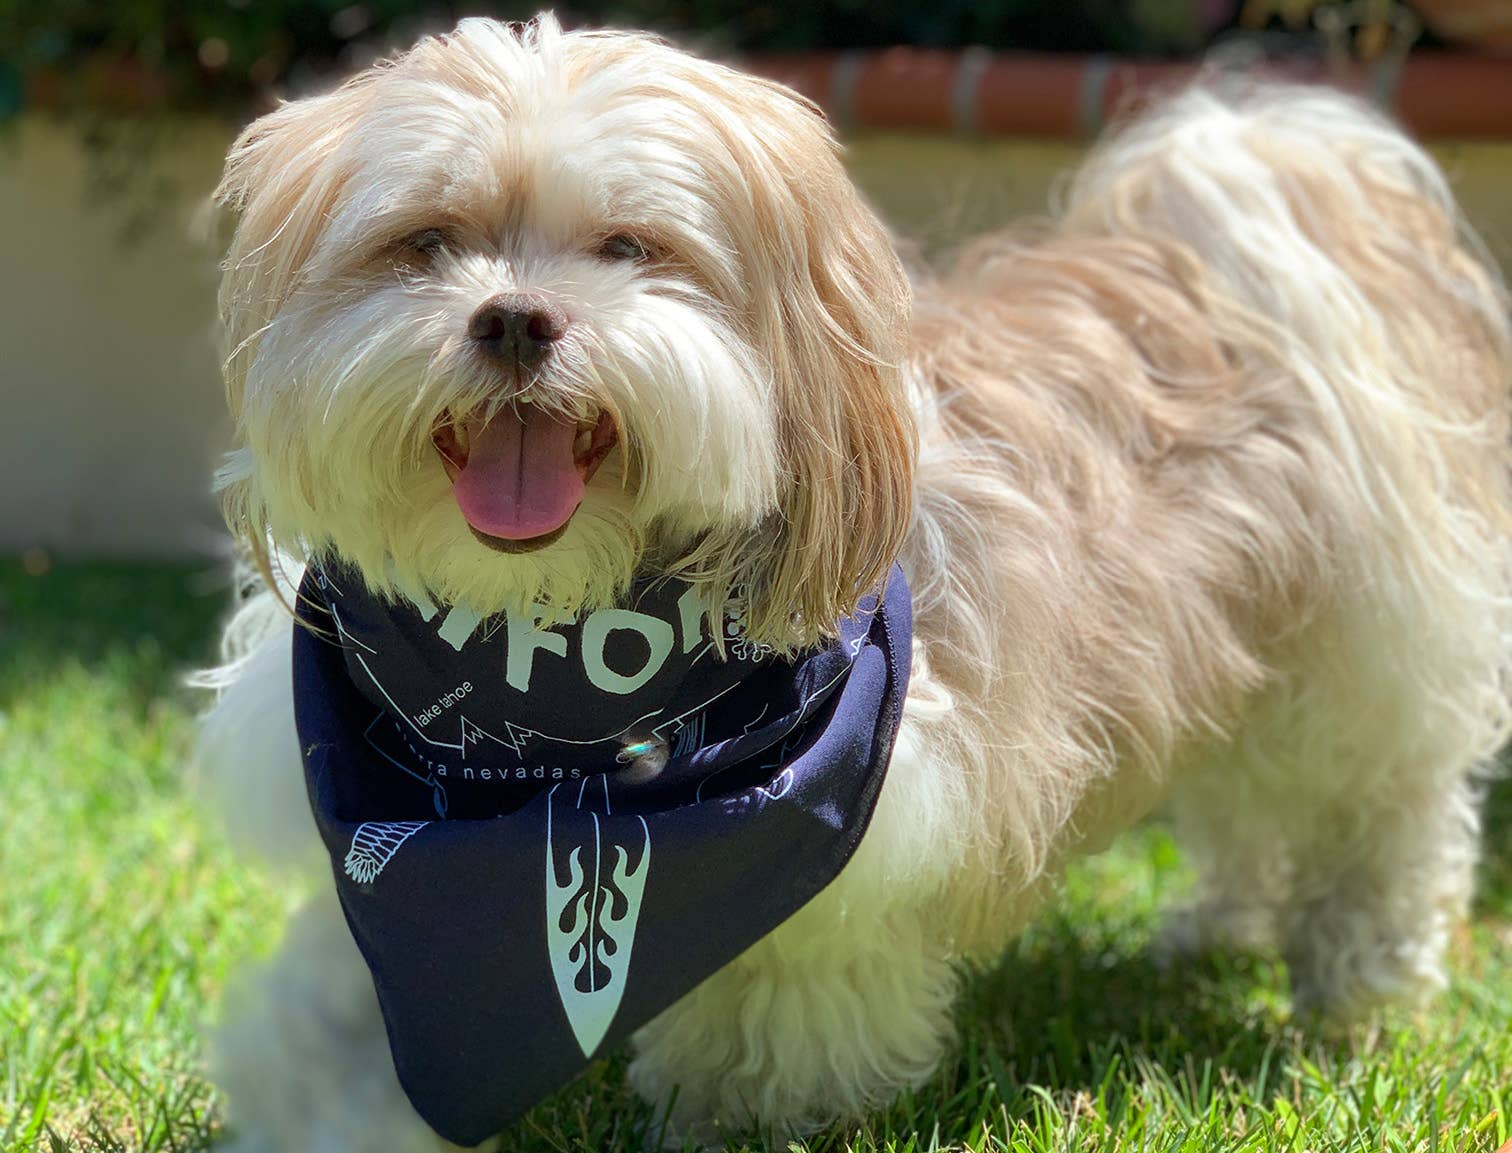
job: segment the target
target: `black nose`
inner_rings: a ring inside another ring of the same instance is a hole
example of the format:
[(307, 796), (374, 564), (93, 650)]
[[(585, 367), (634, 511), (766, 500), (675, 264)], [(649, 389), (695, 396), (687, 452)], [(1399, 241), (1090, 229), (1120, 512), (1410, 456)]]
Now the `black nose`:
[(468, 335), (492, 357), (532, 369), (541, 362), (552, 345), (566, 333), (567, 321), (562, 311), (542, 297), (524, 293), (507, 293), (495, 296), (484, 302), (472, 315), (468, 324)]

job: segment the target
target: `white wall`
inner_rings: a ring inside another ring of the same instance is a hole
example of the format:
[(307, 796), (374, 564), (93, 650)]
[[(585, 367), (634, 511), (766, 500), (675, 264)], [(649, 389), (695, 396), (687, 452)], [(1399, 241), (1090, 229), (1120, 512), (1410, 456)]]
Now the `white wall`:
[[(74, 129), (38, 117), (0, 128), (0, 555), (39, 545), (64, 555), (172, 556), (213, 553), (224, 539), (209, 488), (210, 473), (228, 435), (212, 338), (215, 272), (211, 245), (194, 240), (194, 218), (215, 180), (230, 133), (220, 125), (187, 121), (156, 126), (160, 144), (129, 164), (132, 193), (103, 201), (90, 187), (92, 169)], [(1024, 142), (978, 142), (939, 138), (887, 137), (857, 141), (850, 150), (852, 169), (889, 221), (925, 253), (936, 252), (963, 236), (1043, 208), (1055, 174), (1075, 162), (1075, 146)], [(1450, 150), (1446, 159), (1461, 175), (1466, 204), (1505, 255), (1512, 229), (1512, 146)], [(134, 210), (151, 206), (154, 227), (135, 244), (122, 238)]]
[[(227, 138), (218, 126), (177, 125), (170, 148), (133, 168), (139, 197), (157, 201), (156, 228), (134, 246), (122, 240), (129, 218), (122, 204), (101, 203), (93, 194), (76, 132), (38, 118), (7, 126), (0, 138), (0, 553), (37, 545), (75, 554), (173, 555), (214, 548), (218, 516), (208, 496), (207, 476), (227, 434), (212, 342), (214, 257), (191, 239), (190, 215), (213, 183)], [(161, 180), (176, 182), (183, 195), (162, 195)]]

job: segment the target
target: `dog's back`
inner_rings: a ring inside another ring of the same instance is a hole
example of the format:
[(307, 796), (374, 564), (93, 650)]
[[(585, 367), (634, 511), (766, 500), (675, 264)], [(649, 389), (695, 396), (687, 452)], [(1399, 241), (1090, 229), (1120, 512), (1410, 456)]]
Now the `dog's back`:
[(1018, 885), (1060, 854), (1100, 839), (1177, 787), (1177, 812), (1207, 882), (1198, 938), (1283, 936), (1302, 1000), (1346, 1011), (1438, 981), (1447, 918), (1466, 907), (1476, 849), (1475, 779), (1509, 733), (1510, 547), (1509, 336), (1501, 282), (1469, 238), (1437, 165), (1391, 125), (1349, 98), (1313, 89), (1263, 88), (1233, 99), (1196, 89), (1141, 117), (1092, 154), (1056, 221), (1038, 234), (988, 237), (968, 250), (952, 273), (923, 292), (916, 327), (925, 415), (919, 525), (910, 546), (929, 667), (985, 727), (973, 771), (980, 809), (1008, 833), (1006, 871)]

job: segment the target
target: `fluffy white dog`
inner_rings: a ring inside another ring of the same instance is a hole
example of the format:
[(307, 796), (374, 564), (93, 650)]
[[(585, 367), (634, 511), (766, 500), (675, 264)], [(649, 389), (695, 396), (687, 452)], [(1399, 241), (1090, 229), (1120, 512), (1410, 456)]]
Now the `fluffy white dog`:
[[(1466, 909), (1478, 851), (1477, 781), (1508, 732), (1512, 577), (1509, 402), (1512, 356), (1504, 297), (1433, 162), (1389, 123), (1346, 96), (1307, 89), (1192, 90), (1138, 117), (1093, 152), (1049, 225), (980, 239), (942, 276), (906, 277), (888, 235), (849, 181), (821, 115), (788, 90), (633, 33), (563, 31), (548, 17), (524, 27), (473, 19), (325, 95), (289, 103), (248, 127), (231, 152), (218, 199), (238, 215), (221, 293), (227, 391), (239, 441), (220, 477), (230, 521), (271, 578), (279, 556), (341, 559), (380, 597), (412, 589), (477, 615), (530, 612), (547, 625), (617, 604), (639, 574), (674, 574), (743, 612), (747, 638), (784, 656), (813, 649), (898, 560), (914, 594), (912, 677), (902, 729), (868, 833), (838, 878), (787, 921), (638, 1031), (630, 1077), (644, 1096), (675, 1099), (674, 1122), (809, 1126), (862, 1112), (930, 1076), (949, 1047), (958, 958), (999, 952), (1075, 857), (1169, 801), (1203, 887), (1183, 937), (1195, 943), (1274, 940), (1285, 952), (1298, 1005), (1346, 1017), (1441, 986), (1447, 930)], [(254, 1149), (408, 1151), (438, 1144), (397, 1083), (371, 979), (332, 895), (299, 914), (279, 954), (234, 999), (215, 1051), (236, 1134)], [(266, 596), (238, 617), (202, 752), (238, 831), (284, 860), (309, 859), (315, 842), (291, 711), (291, 619)]]

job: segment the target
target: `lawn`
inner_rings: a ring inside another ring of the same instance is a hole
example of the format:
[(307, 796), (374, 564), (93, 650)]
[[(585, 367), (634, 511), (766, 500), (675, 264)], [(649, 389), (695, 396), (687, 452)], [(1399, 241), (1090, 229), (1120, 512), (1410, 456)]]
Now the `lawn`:
[[(198, 1074), (201, 1028), (237, 958), (268, 950), (297, 894), (276, 888), (232, 855), (184, 794), (181, 778), (195, 700), (179, 683), (182, 671), (207, 657), (225, 591), (211, 569), (103, 566), (61, 568), (39, 577), (0, 561), (0, 1150), (201, 1150), (219, 1129), (217, 1094)], [(1512, 1132), (1512, 786), (1493, 795), (1487, 868), (1474, 922), (1455, 942), (1455, 985), (1427, 1016), (1391, 1018), (1346, 1038), (1322, 1039), (1289, 1028), (1284, 967), (1272, 959), (1234, 958), (1163, 972), (1146, 956), (1161, 905), (1179, 898), (1186, 882), (1177, 852), (1160, 825), (1146, 825), (1070, 875), (1062, 899), (994, 970), (974, 974), (960, 1008), (961, 1054), (933, 1082), (861, 1127), (837, 1128), (793, 1150), (895, 1150), (1496, 1150)], [(625, 1093), (621, 1058), (601, 1064), (505, 1136), (505, 1151), (643, 1149), (647, 1118)]]

